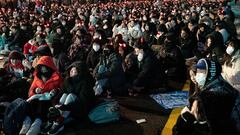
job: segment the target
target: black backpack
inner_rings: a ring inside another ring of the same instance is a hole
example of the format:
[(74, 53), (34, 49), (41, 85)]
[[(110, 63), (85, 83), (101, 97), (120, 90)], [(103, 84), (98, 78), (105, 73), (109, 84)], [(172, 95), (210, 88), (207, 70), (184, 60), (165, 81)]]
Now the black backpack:
[(20, 98), (17, 98), (17, 99), (10, 103), (10, 104), (6, 109), (5, 114), (4, 112), (3, 125), (3, 131), (8, 135), (14, 135), (18, 134), (19, 131), (22, 125), (22, 123), (24, 119), (26, 116), (27, 109), (28, 107), (28, 103), (24, 100)]

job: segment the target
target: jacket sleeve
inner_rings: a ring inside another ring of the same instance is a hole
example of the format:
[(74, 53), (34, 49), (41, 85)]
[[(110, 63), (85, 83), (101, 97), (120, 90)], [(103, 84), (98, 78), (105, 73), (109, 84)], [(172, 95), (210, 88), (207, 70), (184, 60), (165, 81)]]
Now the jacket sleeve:
[(175, 125), (172, 130), (173, 130), (173, 135), (191, 135), (193, 131), (194, 121), (196, 120), (193, 115), (190, 112), (186, 112), (184, 113), (179, 116), (177, 121)]
[(34, 79), (31, 86), (29, 90), (28, 97), (30, 97), (34, 95), (35, 94), (35, 90), (37, 87), (36, 83), (36, 79)]
[(103, 73), (100, 73), (98, 79), (102, 79), (110, 77), (114, 75), (118, 74), (121, 69), (120, 69), (122, 66), (120, 60), (116, 57), (118, 56), (114, 57), (111, 59), (110, 60), (111, 63), (109, 69), (108, 67), (108, 71)]

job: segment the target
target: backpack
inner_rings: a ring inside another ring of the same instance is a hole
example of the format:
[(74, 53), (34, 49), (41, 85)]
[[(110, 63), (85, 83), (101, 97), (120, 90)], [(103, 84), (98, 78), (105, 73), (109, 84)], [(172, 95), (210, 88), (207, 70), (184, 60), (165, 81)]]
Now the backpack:
[(20, 130), (23, 121), (26, 116), (27, 109), (28, 103), (24, 100), (20, 98), (16, 98), (13, 102), (12, 101), (6, 109), (5, 114), (4, 112), (3, 125), (3, 130), (6, 134), (11, 135), (19, 134), (18, 133), (19, 129)]
[(105, 100), (105, 101), (99, 104), (93, 109), (92, 109), (88, 115), (89, 119), (93, 122), (97, 124), (107, 123), (115, 121), (118, 121), (120, 117), (119, 110), (119, 105), (117, 101), (115, 100)]

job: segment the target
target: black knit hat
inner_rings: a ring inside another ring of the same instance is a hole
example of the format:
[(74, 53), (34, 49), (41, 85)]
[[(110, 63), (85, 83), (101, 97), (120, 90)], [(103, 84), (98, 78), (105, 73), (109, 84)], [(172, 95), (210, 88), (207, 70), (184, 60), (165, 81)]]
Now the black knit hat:
[(17, 51), (14, 51), (10, 52), (10, 53), (8, 57), (9, 59), (13, 59), (22, 60), (24, 59), (24, 55), (21, 53)]
[(50, 48), (46, 45), (42, 45), (38, 47), (34, 54), (34, 55), (47, 56), (52, 56), (52, 54)]

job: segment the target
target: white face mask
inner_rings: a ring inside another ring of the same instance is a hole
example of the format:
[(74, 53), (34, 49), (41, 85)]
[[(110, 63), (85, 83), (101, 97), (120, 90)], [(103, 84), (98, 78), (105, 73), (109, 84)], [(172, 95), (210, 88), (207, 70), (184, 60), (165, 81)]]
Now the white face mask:
[(204, 86), (206, 81), (207, 75), (203, 73), (197, 73), (195, 77), (196, 81), (198, 84), (200, 88)]
[(108, 27), (109, 26), (105, 25), (104, 24), (103, 29), (107, 29)]
[(226, 53), (230, 55), (232, 55), (233, 51), (234, 53), (234, 48), (232, 46), (228, 46), (226, 50)]
[(145, 16), (143, 16), (143, 20), (146, 21), (147, 21), (147, 17)]
[(100, 45), (98, 44), (93, 44), (93, 47), (92, 47), (95, 52), (99, 51), (100, 47)]
[(66, 21), (62, 21), (62, 25), (65, 26), (66, 25)]
[(41, 31), (41, 27), (37, 27), (37, 31), (41, 32), (39, 31)]
[(139, 52), (137, 57), (138, 61), (142, 61), (144, 56), (144, 53), (143, 52)]

